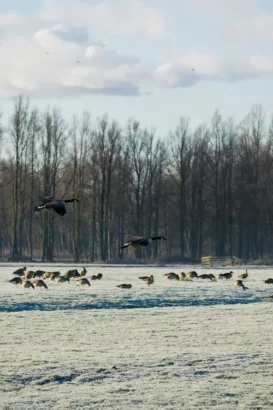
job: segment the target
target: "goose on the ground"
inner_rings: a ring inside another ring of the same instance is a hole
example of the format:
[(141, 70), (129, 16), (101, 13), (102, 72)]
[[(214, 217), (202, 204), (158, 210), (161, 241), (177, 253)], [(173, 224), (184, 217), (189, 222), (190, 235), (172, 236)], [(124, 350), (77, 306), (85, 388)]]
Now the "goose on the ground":
[(36, 278), (36, 277), (38, 278), (42, 278), (46, 272), (42, 270), (36, 270), (33, 277)]
[(44, 281), (40, 279), (37, 279), (33, 281), (34, 286), (37, 287), (44, 287), (45, 289), (49, 289), (48, 288)]
[(179, 281), (180, 279), (179, 275), (173, 272), (169, 272), (169, 273), (163, 275), (166, 276), (168, 280), (175, 280)]
[(246, 268), (246, 272), (238, 276), (239, 279), (244, 279), (248, 278), (248, 273)]
[(143, 276), (139, 277), (139, 279), (143, 281), (148, 280), (150, 276)]
[(74, 197), (70, 199), (57, 199), (53, 196), (40, 196), (41, 204), (41, 205), (35, 207), (33, 211), (38, 212), (44, 209), (45, 210), (53, 210), (58, 214), (62, 216), (64, 216), (67, 212), (66, 204), (72, 202), (79, 202), (79, 199), (78, 199)]
[(67, 271), (64, 275), (66, 277), (70, 279), (73, 277), (75, 277), (75, 274), (76, 276), (78, 272), (77, 269), (71, 269)]
[(23, 281), (21, 285), (22, 287), (28, 289), (28, 288), (32, 288), (35, 289), (33, 283), (29, 280), (25, 280), (27, 281)]
[(84, 266), (80, 272), (80, 275), (81, 277), (86, 275), (87, 271), (85, 267)]
[(248, 289), (249, 288), (245, 287), (242, 280), (236, 280), (234, 284), (235, 287), (238, 288), (243, 289), (244, 291)]
[(195, 278), (199, 277), (198, 276), (197, 272), (195, 271), (190, 271), (186, 273), (186, 277), (191, 278), (189, 279)]
[(130, 246), (134, 247), (134, 248), (142, 246), (145, 247), (147, 246), (155, 240), (165, 240), (167, 239), (163, 236), (146, 237), (138, 236), (133, 236), (135, 237), (131, 237), (125, 244), (121, 246), (121, 249), (124, 249)]
[(263, 282), (265, 282), (265, 284), (273, 284), (273, 278), (269, 278)]
[(91, 286), (89, 280), (86, 278), (79, 278), (81, 279), (77, 279), (77, 284), (82, 285), (86, 285)]
[(100, 273), (99, 272), (96, 276), (95, 274), (91, 276), (91, 280), (102, 280), (100, 279), (104, 276)]
[(20, 268), (14, 271), (13, 274), (19, 276), (24, 276), (25, 272), (27, 268), (25, 267), (21, 268)]
[(215, 277), (213, 274), (201, 274), (200, 276), (199, 274), (197, 278), (200, 279), (205, 279), (203, 280), (207, 279), (212, 281), (217, 279)]
[(22, 281), (21, 277), (17, 276), (19, 277), (15, 277), (12, 279), (8, 281), (11, 283), (17, 285), (22, 284), (23, 281)]
[(49, 278), (53, 281), (54, 279), (55, 281), (57, 277), (61, 276), (61, 273), (58, 271), (55, 271), (51, 272)]
[(24, 279), (32, 279), (34, 277), (35, 273), (34, 271), (27, 271), (26, 273), (25, 271)]
[(56, 281), (61, 283), (70, 282), (70, 278), (69, 278), (65, 276), (60, 276), (55, 279)]
[(154, 283), (154, 276), (152, 275), (146, 279), (143, 280), (144, 282), (145, 283), (149, 286)]
[(130, 284), (120, 284), (122, 285), (117, 285), (118, 288), (124, 289), (128, 289), (132, 288), (132, 285)]
[(231, 279), (233, 275), (233, 272), (231, 271), (227, 273), (221, 273), (216, 275), (217, 279)]

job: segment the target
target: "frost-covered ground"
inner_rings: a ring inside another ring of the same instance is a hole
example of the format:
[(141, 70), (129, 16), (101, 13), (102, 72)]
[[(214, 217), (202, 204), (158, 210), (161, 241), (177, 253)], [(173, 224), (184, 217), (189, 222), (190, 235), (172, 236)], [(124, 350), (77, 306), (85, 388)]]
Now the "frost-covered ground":
[[(166, 280), (162, 273), (195, 270), (199, 273), (229, 272), (230, 268), (216, 269), (203, 269), (199, 267), (130, 267), (88, 266), (87, 277), (99, 272), (103, 273), (102, 281), (91, 281), (91, 288), (76, 286), (73, 280), (69, 283), (57, 283), (47, 279), (48, 289), (25, 290), (8, 282), (18, 265), (0, 265), (0, 410), (13, 410), (60, 409), (64, 410), (83, 409), (94, 410), (105, 409), (178, 410), (183, 409), (260, 410), (273, 409), (273, 302), (265, 297), (273, 294), (273, 285), (266, 285), (263, 280), (273, 276), (273, 269), (248, 268), (249, 278), (244, 281), (249, 290), (245, 292), (233, 289), (233, 282), (246, 268), (231, 269), (235, 272), (233, 280), (212, 282), (201, 280), (175, 282)], [(60, 270), (63, 274), (69, 267), (57, 264), (53, 266), (29, 265), (28, 269)], [(137, 276), (154, 274), (155, 282), (149, 289)], [(132, 289), (123, 290), (116, 287), (120, 283), (132, 283)]]

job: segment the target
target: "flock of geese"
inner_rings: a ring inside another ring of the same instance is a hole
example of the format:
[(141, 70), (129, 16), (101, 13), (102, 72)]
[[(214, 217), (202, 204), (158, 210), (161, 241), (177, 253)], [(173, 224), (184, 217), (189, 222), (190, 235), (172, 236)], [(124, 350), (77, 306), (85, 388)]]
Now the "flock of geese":
[[(17, 269), (12, 274), (16, 276), (8, 281), (15, 285), (21, 285), (25, 289), (34, 289), (37, 287), (48, 289), (48, 287), (44, 280), (48, 279), (61, 283), (71, 282), (69, 281), (74, 277), (77, 285), (86, 285), (91, 286), (90, 282), (88, 278), (86, 278), (87, 271), (85, 267), (82, 268), (80, 272), (76, 269), (71, 269), (67, 271), (63, 276), (60, 271), (51, 271), (37, 270), (35, 271), (29, 270), (25, 267)], [(100, 280), (103, 276), (100, 272), (96, 275), (91, 275), (90, 280)]]
[[(90, 278), (86, 278), (87, 270), (84, 266), (79, 272), (77, 269), (71, 269), (62, 275), (60, 271), (48, 271), (40, 270), (32, 271), (24, 267), (18, 269), (13, 272), (14, 277), (9, 282), (15, 285), (19, 285), (26, 289), (34, 289), (38, 287), (48, 289), (48, 287), (45, 281), (47, 279), (61, 283), (70, 282), (71, 279), (75, 279), (77, 285), (83, 285), (91, 286), (90, 281), (97, 280), (101, 280), (103, 276), (101, 272), (96, 275), (92, 275)], [(182, 281), (193, 281), (193, 279), (214, 281), (221, 280), (229, 280), (233, 278), (233, 271), (222, 273), (215, 275), (211, 273), (206, 273), (198, 275), (196, 271), (190, 271), (186, 273), (182, 271), (178, 274), (174, 272), (164, 273), (163, 275), (167, 280)], [(249, 288), (245, 286), (243, 280), (248, 279), (248, 273), (246, 268), (246, 272), (239, 275), (234, 283), (234, 287), (245, 291)], [(141, 276), (137, 278), (149, 286), (151, 286), (155, 282), (154, 275), (148, 276)], [(116, 286), (119, 288), (124, 289), (131, 289), (133, 284), (127, 283), (123, 283)], [(273, 284), (273, 278), (269, 278), (264, 281), (267, 284)], [(269, 297), (273, 299), (273, 295)]]

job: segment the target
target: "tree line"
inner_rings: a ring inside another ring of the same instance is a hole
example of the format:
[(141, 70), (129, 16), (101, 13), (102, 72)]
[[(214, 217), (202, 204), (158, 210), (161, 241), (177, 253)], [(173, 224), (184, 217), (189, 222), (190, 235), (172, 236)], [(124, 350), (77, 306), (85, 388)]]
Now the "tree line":
[[(181, 117), (177, 126), (165, 137), (158, 137), (153, 129), (144, 128), (137, 120), (129, 119), (125, 127), (121, 128), (117, 122), (106, 115), (94, 120), (88, 111), (66, 122), (58, 109), (49, 109), (44, 112), (31, 106), (28, 99), (18, 95), (7, 124), (0, 120), (1, 157), (0, 176), (0, 256), (16, 260), (27, 257), (49, 262), (64, 259), (94, 261), (127, 261), (131, 258), (156, 261), (186, 261), (199, 262), (202, 255), (231, 256), (256, 260), (271, 254), (273, 242), (273, 194), (272, 190), (273, 168), (273, 120), (268, 127), (263, 107), (254, 106), (246, 117), (238, 125), (231, 119), (224, 120), (217, 110), (207, 124), (203, 124), (192, 130), (188, 118)], [(69, 204), (68, 214), (63, 218), (52, 212), (41, 212), (36, 216), (32, 209), (39, 204), (39, 195), (53, 195), (57, 198), (74, 197), (81, 199), (79, 203)], [(147, 248), (122, 252), (119, 247), (132, 235), (154, 236), (161, 235), (167, 236), (167, 241), (157, 241)]]

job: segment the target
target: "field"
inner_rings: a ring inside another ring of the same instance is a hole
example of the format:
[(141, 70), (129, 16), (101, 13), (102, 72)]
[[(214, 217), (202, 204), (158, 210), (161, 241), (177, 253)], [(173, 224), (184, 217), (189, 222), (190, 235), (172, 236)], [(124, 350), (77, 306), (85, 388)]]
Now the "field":
[[(198, 266), (193, 267), (173, 266), (169, 267), (87, 266), (87, 277), (99, 272), (103, 274), (102, 281), (91, 281), (91, 288), (77, 286), (73, 280), (69, 283), (59, 283), (47, 280), (48, 289), (27, 290), (9, 283), (16, 264), (1, 264), (0, 272), (0, 410), (34, 410), (38, 409), (63, 410), (83, 409), (94, 410), (107, 409), (176, 410), (187, 409), (204, 410), (271, 409), (273, 405), (273, 336), (272, 301), (267, 297), (273, 294), (273, 285), (267, 285), (262, 281), (273, 276), (273, 269), (249, 267), (245, 284), (250, 289), (244, 292), (233, 288), (233, 282), (246, 268), (205, 269)], [(166, 279), (162, 273), (195, 270), (199, 273), (220, 273), (233, 269), (234, 279), (214, 282), (199, 280), (174, 282)], [(63, 274), (69, 267), (57, 265), (28, 267), (30, 269), (60, 270)], [(138, 276), (154, 274), (155, 283), (149, 287), (139, 280)], [(132, 289), (120, 289), (115, 286), (122, 283), (132, 283)]]

